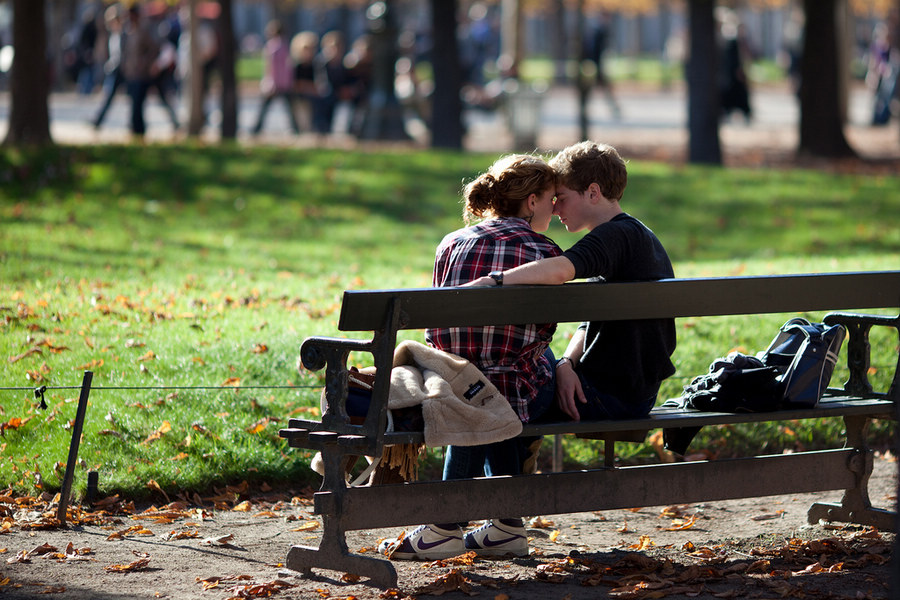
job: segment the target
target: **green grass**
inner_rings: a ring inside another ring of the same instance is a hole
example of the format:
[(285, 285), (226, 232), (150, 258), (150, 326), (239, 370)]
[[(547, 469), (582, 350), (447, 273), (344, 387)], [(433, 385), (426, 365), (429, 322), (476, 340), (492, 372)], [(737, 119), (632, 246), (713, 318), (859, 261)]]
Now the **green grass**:
[[(157, 484), (172, 493), (201, 491), (246, 479), (254, 485), (311, 484), (307, 451), (289, 449), (276, 433), (291, 415), (316, 413), (323, 374), (295, 370), (299, 344), (309, 335), (336, 335), (341, 293), (346, 289), (429, 286), (434, 248), (445, 233), (461, 226), (460, 189), (497, 156), (433, 151), (350, 152), (333, 150), (149, 145), (60, 148), (34, 153), (0, 152), (0, 388), (0, 488), (57, 490), (61, 482), (83, 370), (95, 372), (75, 489), (84, 491), (84, 470), (99, 470), (101, 491), (140, 496)], [(895, 219), (900, 202), (899, 178), (796, 171), (730, 170), (632, 162), (624, 207), (653, 227), (668, 247), (680, 276), (783, 273), (897, 268), (900, 263), (900, 232)], [(664, 384), (663, 397), (678, 396), (682, 385), (730, 349), (763, 349), (786, 316), (680, 319), (676, 375)], [(709, 428), (692, 447), (720, 456), (761, 445), (774, 451), (825, 445), (839, 439), (840, 423), (792, 423), (743, 428)], [(875, 385), (886, 386), (896, 360), (897, 340), (880, 335), (873, 337)], [(567, 461), (590, 465), (602, 459), (596, 444), (566, 439)], [(578, 238), (555, 224), (550, 234), (563, 248)], [(553, 346), (560, 352), (574, 326), (562, 324)], [(629, 460), (643, 460), (654, 453), (651, 445), (636, 445)], [(46, 384), (47, 410), (40, 409), (31, 389)], [(873, 430), (878, 440), (887, 441), (890, 427), (881, 424)], [(440, 456), (434, 453), (428, 464), (431, 473)], [(352, 356), (354, 363), (365, 364), (369, 356)], [(403, 334), (419, 340), (420, 331)]]

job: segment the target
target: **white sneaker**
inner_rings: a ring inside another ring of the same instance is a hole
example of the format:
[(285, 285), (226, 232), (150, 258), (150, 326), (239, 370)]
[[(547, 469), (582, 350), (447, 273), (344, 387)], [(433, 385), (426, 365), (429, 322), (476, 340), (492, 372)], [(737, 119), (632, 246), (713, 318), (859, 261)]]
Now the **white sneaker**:
[(529, 555), (529, 551), (525, 526), (506, 525), (499, 519), (492, 519), (484, 525), (468, 533), (464, 537), (465, 546), (466, 550), (474, 551), (481, 556), (502, 556), (511, 555), (522, 557)]
[(405, 537), (383, 540), (379, 545), (378, 550), (393, 560), (439, 560), (457, 556), (466, 552), (462, 537), (462, 531), (458, 526), (454, 529), (447, 529), (434, 524), (421, 525)]

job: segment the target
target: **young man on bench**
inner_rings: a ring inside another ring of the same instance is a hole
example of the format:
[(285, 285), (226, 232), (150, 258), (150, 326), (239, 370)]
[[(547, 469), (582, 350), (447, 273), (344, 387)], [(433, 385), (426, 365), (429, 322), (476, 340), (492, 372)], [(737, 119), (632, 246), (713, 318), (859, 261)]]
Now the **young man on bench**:
[[(560, 284), (576, 279), (612, 282), (649, 281), (675, 277), (671, 262), (662, 244), (652, 231), (641, 222), (623, 211), (620, 204), (627, 182), (626, 164), (613, 147), (586, 141), (564, 148), (550, 162), (558, 177), (554, 213), (570, 232), (588, 230), (587, 234), (561, 256), (539, 260), (474, 280), (469, 285), (505, 285)], [(674, 318), (645, 320), (582, 323), (573, 336), (564, 354), (556, 363), (558, 413), (546, 415), (542, 420), (586, 420), (642, 418), (653, 408), (661, 382), (676, 371), (670, 359), (676, 345)]]

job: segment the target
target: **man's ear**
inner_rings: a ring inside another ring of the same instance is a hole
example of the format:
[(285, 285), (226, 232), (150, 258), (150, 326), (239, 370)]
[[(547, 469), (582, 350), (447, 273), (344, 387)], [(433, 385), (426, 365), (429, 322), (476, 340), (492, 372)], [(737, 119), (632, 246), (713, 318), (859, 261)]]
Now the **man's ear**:
[(598, 204), (606, 199), (601, 190), (599, 186), (596, 182), (592, 182), (588, 188), (588, 198), (592, 204)]

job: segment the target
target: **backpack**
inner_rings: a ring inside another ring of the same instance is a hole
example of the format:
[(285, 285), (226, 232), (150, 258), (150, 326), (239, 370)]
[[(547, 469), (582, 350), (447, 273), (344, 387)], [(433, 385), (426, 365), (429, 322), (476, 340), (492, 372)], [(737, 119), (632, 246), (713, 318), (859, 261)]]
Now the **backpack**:
[(846, 329), (841, 325), (828, 326), (822, 323), (812, 323), (805, 319), (797, 317), (789, 320), (784, 324), (767, 349), (757, 355), (763, 364), (775, 368), (778, 372), (777, 379), (779, 399), (785, 407), (815, 407), (827, 388), (836, 365), (839, 352), (846, 334)]
[[(752, 356), (733, 352), (712, 362), (706, 374), (696, 377), (685, 387), (681, 397), (667, 401), (661, 406), (719, 412), (766, 412), (786, 408), (814, 408), (822, 396), (830, 381), (846, 331), (842, 325), (829, 326), (794, 317), (784, 324), (767, 349)], [(663, 429), (664, 444), (666, 449), (682, 455), (701, 427)]]

